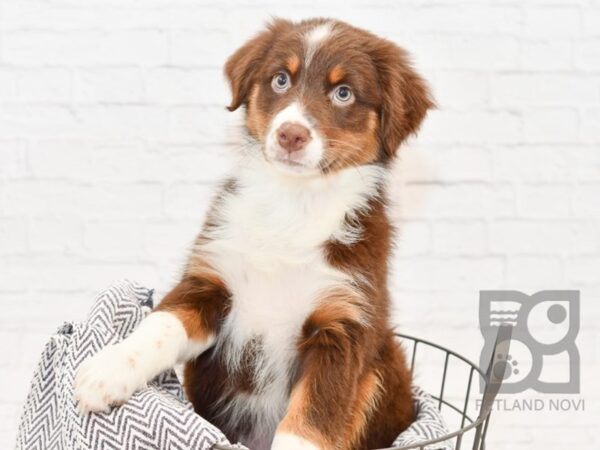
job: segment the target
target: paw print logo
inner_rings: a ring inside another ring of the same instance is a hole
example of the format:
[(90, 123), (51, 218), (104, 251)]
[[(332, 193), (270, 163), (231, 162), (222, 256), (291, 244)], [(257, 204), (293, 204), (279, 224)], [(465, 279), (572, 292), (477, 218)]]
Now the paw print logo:
[(513, 359), (511, 354), (507, 355), (505, 359), (503, 354), (496, 354), (496, 361), (492, 369), (496, 378), (504, 380), (510, 378), (513, 374), (518, 376), (519, 372), (518, 365), (518, 361)]
[[(479, 317), (484, 343), (480, 361), (482, 365), (489, 360), (498, 327), (502, 325), (512, 325), (512, 340), (510, 354), (494, 354), (493, 374), (499, 380), (503, 380), (500, 393), (518, 393), (530, 388), (542, 393), (578, 393), (580, 385), (579, 366), (579, 354), (575, 341), (579, 328), (579, 291), (541, 291), (530, 296), (518, 291), (481, 291)], [(544, 370), (544, 363), (549, 366)]]

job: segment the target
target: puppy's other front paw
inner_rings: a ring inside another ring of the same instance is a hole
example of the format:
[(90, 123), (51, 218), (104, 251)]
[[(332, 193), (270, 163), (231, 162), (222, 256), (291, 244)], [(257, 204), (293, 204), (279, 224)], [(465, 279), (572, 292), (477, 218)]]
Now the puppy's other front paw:
[(134, 354), (129, 353), (119, 345), (113, 345), (105, 348), (92, 357), (84, 361), (80, 366), (74, 382), (75, 399), (82, 413), (93, 412), (108, 412), (111, 405), (121, 404), (128, 400), (135, 391), (145, 386), (146, 382), (138, 366), (139, 358)]
[(309, 441), (301, 437), (294, 434), (289, 433), (277, 432), (274, 438), (272, 443), (271, 450), (321, 450), (316, 445)]

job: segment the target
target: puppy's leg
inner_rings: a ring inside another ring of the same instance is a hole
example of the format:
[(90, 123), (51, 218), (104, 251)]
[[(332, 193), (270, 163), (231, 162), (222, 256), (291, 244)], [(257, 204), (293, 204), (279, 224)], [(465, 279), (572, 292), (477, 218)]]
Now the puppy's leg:
[(312, 314), (304, 326), (300, 352), (301, 357), (299, 377), (292, 390), (287, 413), (277, 429), (271, 450), (309, 450), (350, 449), (355, 447), (362, 437), (365, 425), (381, 393), (378, 375), (364, 366), (370, 338), (368, 327), (361, 318), (360, 307), (333, 299)]
[(176, 363), (184, 362), (201, 354), (213, 344), (218, 324), (228, 302), (228, 295), (222, 282), (216, 277), (194, 278), (186, 277), (165, 297), (161, 303), (140, 325), (131, 335), (116, 345), (106, 347), (83, 363), (79, 369), (75, 381), (75, 397), (81, 411), (107, 411), (111, 405), (123, 403), (137, 390), (145, 386), (147, 382), (163, 371), (173, 367)]

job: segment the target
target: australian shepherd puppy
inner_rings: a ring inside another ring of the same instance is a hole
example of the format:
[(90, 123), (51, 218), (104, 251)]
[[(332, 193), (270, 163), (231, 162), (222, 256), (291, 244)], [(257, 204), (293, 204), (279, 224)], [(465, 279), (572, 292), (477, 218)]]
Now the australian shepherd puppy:
[(233, 94), (229, 110), (245, 107), (245, 126), (249, 141), (233, 177), (222, 185), (190, 254), (180, 282), (129, 338), (100, 352), (82, 364), (75, 382), (76, 397), (82, 411), (102, 411), (125, 401), (158, 373), (185, 362), (185, 390), (197, 412), (224, 431), (231, 440), (240, 441), (254, 450), (336, 449), (343, 450), (387, 447), (413, 420), (410, 373), (389, 322), (388, 265), (393, 230), (386, 215), (386, 174), (400, 144), (418, 128), (432, 103), (425, 81), (412, 69), (405, 52), (392, 43), (337, 20), (315, 19), (296, 23), (277, 19), (229, 58), (224, 69)]

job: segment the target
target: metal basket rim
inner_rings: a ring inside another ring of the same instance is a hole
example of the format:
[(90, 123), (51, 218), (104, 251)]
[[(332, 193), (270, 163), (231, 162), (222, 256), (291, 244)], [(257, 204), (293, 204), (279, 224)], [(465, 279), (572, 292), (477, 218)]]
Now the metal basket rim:
[(416, 337), (412, 335), (401, 333), (395, 333), (395, 336), (404, 339), (408, 339), (431, 346), (446, 352), (461, 360), (466, 363), (470, 366), (475, 370), (485, 379), (487, 378), (487, 373), (476, 364), (469, 359), (456, 352), (445, 347), (441, 345), (428, 340)]
[[(432, 394), (428, 394), (435, 400), (440, 401), (465, 416), (470, 423), (458, 429), (443, 436), (407, 446), (401, 447), (387, 447), (374, 450), (399, 450), (422, 449), (430, 445), (447, 441), (452, 439), (467, 432), (483, 423), (489, 415), (489, 411), (479, 415), (480, 416), (473, 420), (454, 406)], [(401, 333), (395, 333), (396, 337), (410, 340), (416, 343), (421, 343), (440, 350), (449, 354), (464, 362), (480, 375), (485, 382), (489, 382), (487, 375), (480, 367), (469, 359), (460, 354), (441, 345), (428, 340), (416, 337), (412, 335)]]

